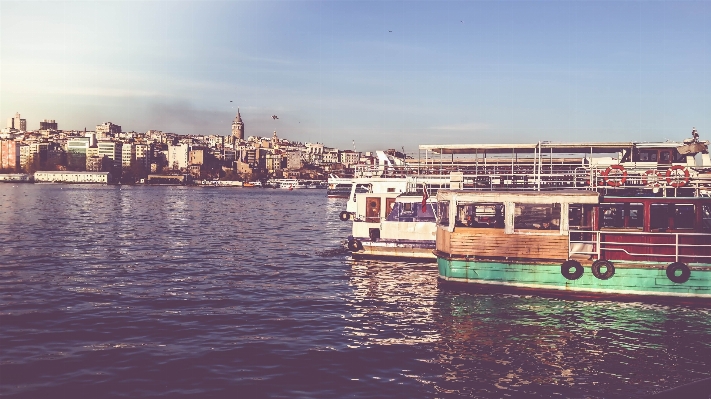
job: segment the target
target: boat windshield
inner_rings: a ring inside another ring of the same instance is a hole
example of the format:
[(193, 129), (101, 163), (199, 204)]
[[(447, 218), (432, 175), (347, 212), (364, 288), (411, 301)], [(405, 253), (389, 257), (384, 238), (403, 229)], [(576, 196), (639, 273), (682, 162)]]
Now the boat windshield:
[(431, 222), (435, 222), (435, 215), (434, 204), (426, 202), (425, 211), (423, 212), (421, 201), (416, 202), (395, 202), (387, 217), (386, 221), (413, 222), (418, 222), (422, 221)]

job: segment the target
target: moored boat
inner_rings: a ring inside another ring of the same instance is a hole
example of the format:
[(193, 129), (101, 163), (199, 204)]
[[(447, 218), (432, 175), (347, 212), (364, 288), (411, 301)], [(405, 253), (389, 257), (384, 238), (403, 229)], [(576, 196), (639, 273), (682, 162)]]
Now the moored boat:
[[(393, 230), (388, 207), (383, 207), (379, 221), (365, 216), (366, 202), (379, 197), (381, 207), (386, 199), (392, 201), (400, 193), (424, 192), (425, 186), (432, 196), (439, 189), (447, 188), (486, 191), (508, 190), (524, 192), (541, 192), (566, 188), (584, 189), (604, 195), (688, 198), (708, 196), (711, 191), (711, 163), (708, 152), (708, 141), (700, 142), (694, 130), (693, 137), (682, 142), (644, 143), (559, 143), (541, 142), (534, 144), (424, 145), (419, 147), (440, 156), (439, 161), (430, 155), (425, 155), (425, 162), (414, 169), (410, 164), (408, 177), (401, 177), (394, 168), (380, 170), (371, 176), (352, 179), (345, 211), (340, 214), (341, 220), (353, 220), (353, 232), (348, 241), (350, 249), (355, 256), (377, 256), (381, 251), (384, 256), (413, 257), (412, 251), (399, 249), (412, 247), (411, 238), (417, 236), (417, 246), (424, 248), (434, 245), (434, 236), (429, 242), (415, 231), (434, 229), (434, 221), (416, 220), (406, 217), (398, 221), (398, 228)], [(442, 156), (451, 156), (451, 162), (443, 161)], [(372, 239), (371, 235), (377, 235), (379, 244)], [(365, 190), (368, 195), (361, 195), (359, 190)]]
[(436, 228), (435, 219), (434, 199), (423, 198), (422, 194), (412, 193), (401, 194), (391, 192), (387, 193), (356, 193), (358, 208), (353, 217), (352, 235), (348, 237), (348, 247), (354, 258), (369, 257), (390, 257), (423, 259), (434, 261), (435, 237)]
[(478, 192), (446, 189), (437, 194), (438, 224), (436, 235), (436, 252), (440, 279), (445, 281), (504, 287), (543, 292), (584, 293), (603, 297), (614, 295), (702, 299), (711, 305), (711, 199), (699, 197), (603, 197), (597, 192), (586, 190), (568, 190), (519, 192), (509, 191)]

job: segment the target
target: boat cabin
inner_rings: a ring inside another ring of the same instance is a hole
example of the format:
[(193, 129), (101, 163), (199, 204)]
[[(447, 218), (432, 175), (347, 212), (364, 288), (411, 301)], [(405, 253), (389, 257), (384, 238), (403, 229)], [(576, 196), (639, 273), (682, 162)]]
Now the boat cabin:
[(487, 192), (445, 190), (437, 194), (437, 256), (453, 258), (559, 261), (575, 258), (582, 262), (600, 259), (625, 261), (707, 263), (711, 262), (711, 198), (693, 197), (688, 198), (636, 197), (602, 197), (597, 192), (582, 190), (565, 190), (540, 192), (503, 191)]

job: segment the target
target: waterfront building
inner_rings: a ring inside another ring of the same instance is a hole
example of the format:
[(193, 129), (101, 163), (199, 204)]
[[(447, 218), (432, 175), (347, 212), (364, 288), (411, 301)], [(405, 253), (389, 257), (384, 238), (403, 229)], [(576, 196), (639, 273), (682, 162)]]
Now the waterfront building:
[(177, 145), (168, 145), (168, 167), (174, 170), (178, 170), (187, 168), (189, 160), (189, 145), (186, 143), (181, 143)]
[(75, 171), (43, 171), (34, 173), (34, 178), (35, 182), (82, 183), (99, 183), (108, 184), (111, 180), (109, 172), (95, 172), (83, 171), (79, 172)]
[(11, 140), (0, 140), (0, 170), (7, 170), (16, 171), (21, 168), (20, 155), (20, 151), (21, 143), (17, 141)]
[(303, 165), (301, 153), (300, 151), (287, 151), (286, 154), (286, 165), (287, 169), (294, 170), (301, 169)]
[(67, 150), (67, 166), (72, 170), (82, 170), (86, 168), (87, 151), (91, 143), (91, 139), (88, 137), (74, 137), (76, 138), (69, 139), (66, 146)]
[(282, 158), (282, 154), (268, 153), (265, 157), (265, 166), (268, 173), (273, 173), (277, 171), (282, 169), (282, 163), (281, 165)]
[(117, 168), (121, 168), (122, 158), (122, 151), (123, 143), (115, 141), (107, 140), (100, 140), (97, 145), (98, 149), (98, 157), (105, 157), (109, 158), (112, 162), (113, 167)]
[(48, 152), (49, 148), (49, 143), (29, 143), (28, 153), (27, 164), (33, 164), (36, 168), (36, 166), (45, 165), (47, 161)]
[(240, 140), (244, 140), (244, 125), (238, 108), (237, 116), (235, 118), (232, 124), (232, 143), (234, 144)]
[(130, 167), (132, 163), (136, 160), (136, 145), (131, 143), (124, 143), (122, 147), (122, 167), (126, 168)]
[(22, 143), (20, 147), (20, 165), (22, 169), (26, 170), (28, 166), (28, 162), (30, 161), (30, 146), (26, 144)]
[(142, 164), (147, 167), (151, 163), (152, 144), (138, 143), (140, 144), (135, 144), (135, 157), (136, 161)]
[(350, 150), (345, 150), (340, 154), (341, 158), (340, 162), (346, 166), (346, 168), (351, 168), (353, 165), (358, 164), (361, 156), (361, 153)]

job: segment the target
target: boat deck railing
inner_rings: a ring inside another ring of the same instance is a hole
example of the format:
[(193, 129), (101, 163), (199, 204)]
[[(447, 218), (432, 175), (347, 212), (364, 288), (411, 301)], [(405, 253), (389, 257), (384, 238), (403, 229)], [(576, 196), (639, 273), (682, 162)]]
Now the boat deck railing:
[[(677, 262), (691, 259), (695, 262), (711, 263), (711, 242), (709, 233), (687, 232), (650, 232), (613, 230), (609, 231), (577, 230), (570, 230), (568, 235), (569, 239), (569, 259), (579, 258), (600, 259), (604, 258), (603, 254), (608, 252), (632, 261), (638, 260), (643, 261), (653, 257), (659, 262)], [(609, 238), (614, 236), (614, 240)]]
[(655, 166), (630, 164), (583, 165), (579, 162), (564, 162), (539, 165), (530, 163), (507, 165), (501, 164), (469, 165), (445, 165), (440, 168), (419, 168), (411, 165), (385, 168), (374, 166), (367, 173), (362, 169), (361, 177), (399, 178), (410, 177), (413, 187), (438, 183), (448, 187), (453, 171), (461, 175), (461, 183), (458, 188), (477, 190), (494, 190), (498, 189), (517, 190), (545, 190), (565, 188), (575, 188), (596, 190), (603, 189), (611, 190), (638, 189), (657, 192), (664, 190), (665, 195), (676, 195), (673, 191), (679, 189), (694, 190), (693, 196), (700, 196), (702, 191), (711, 190), (711, 168), (706, 168), (676, 165), (659, 165)]

